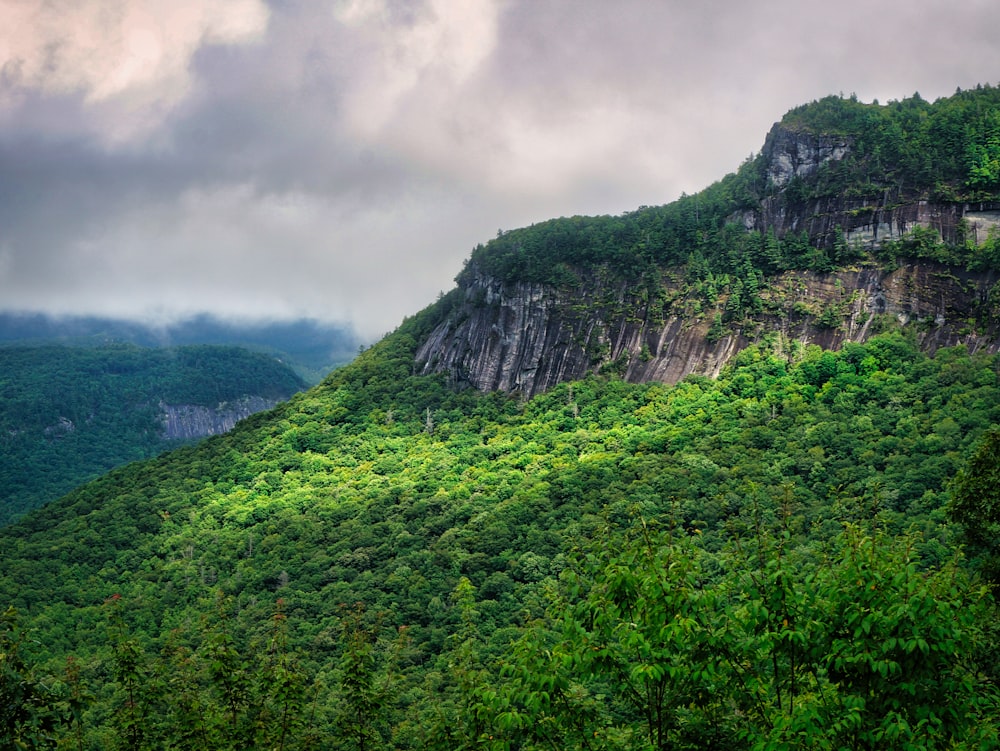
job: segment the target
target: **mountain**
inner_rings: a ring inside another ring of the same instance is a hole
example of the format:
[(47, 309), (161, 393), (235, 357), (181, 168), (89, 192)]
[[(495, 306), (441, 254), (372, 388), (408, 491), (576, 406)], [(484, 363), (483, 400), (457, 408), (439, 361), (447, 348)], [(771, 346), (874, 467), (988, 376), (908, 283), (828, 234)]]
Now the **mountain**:
[(658, 272), (649, 284), (640, 284), (596, 270), (581, 270), (570, 286), (503, 280), (477, 269), (462, 276), (455, 306), (422, 344), (415, 357), (423, 373), (446, 373), (452, 383), (487, 391), (496, 389), (533, 396), (561, 383), (595, 373), (619, 376), (631, 382), (677, 382), (691, 374), (716, 377), (733, 356), (751, 344), (769, 342), (783, 352), (811, 344), (834, 350), (847, 342), (865, 342), (873, 335), (897, 328), (912, 328), (921, 346), (929, 350), (960, 344), (994, 353), (1000, 350), (1000, 293), (994, 291), (1000, 275), (994, 270), (975, 272), (938, 263), (900, 258), (891, 265), (858, 265), (830, 272), (792, 271), (743, 283), (740, 277), (724, 273), (696, 281), (672, 271)]
[[(760, 748), (991, 748), (1000, 738), (996, 544), (965, 529), (995, 529), (1000, 499), (980, 478), (1000, 444), (1000, 356), (995, 352), (997, 238), (973, 222), (1000, 193), (992, 124), (1000, 122), (1000, 91), (987, 87), (933, 103), (913, 98), (881, 107), (833, 97), (791, 111), (773, 131), (763, 152), (702, 193), (621, 216), (559, 219), (502, 234), (474, 250), (456, 288), (315, 387), (202, 443), (117, 469), (0, 530), (0, 600), (15, 607), (0, 620), (0, 691), (9, 691), (8, 738), (87, 748), (575, 749)], [(953, 212), (955, 233), (920, 217), (897, 221), (921, 202)], [(887, 198), (858, 225), (876, 193)]]
[(201, 315), (168, 324), (154, 325), (132, 321), (88, 316), (53, 316), (23, 313), (0, 313), (0, 342), (3, 346), (14, 345), (62, 344), (69, 346), (98, 346), (116, 343), (152, 347), (163, 347), (193, 345), (213, 345), (236, 346), (269, 354), (286, 362), (310, 385), (317, 383), (331, 370), (350, 361), (364, 342), (347, 326), (328, 324), (308, 319), (285, 322), (248, 322), (228, 321), (209, 315)]
[(155, 349), (126, 345), (87, 347), (45, 346), (0, 348), (0, 525), (10, 521), (120, 464), (150, 457), (184, 442), (228, 431), (239, 420), (270, 407), (305, 388), (305, 383), (287, 366), (271, 357), (233, 347), (201, 346)]
[(616, 374), (632, 382), (659, 381), (675, 383), (691, 373), (714, 376), (739, 350), (767, 339), (782, 348), (813, 343), (832, 349), (899, 326), (912, 327), (925, 350), (959, 344), (996, 353), (1000, 347), (1000, 311), (997, 178), (980, 177), (982, 159), (998, 159), (997, 89), (964, 92), (932, 105), (916, 98), (881, 107), (833, 97), (790, 112), (767, 136), (761, 153), (708, 190), (663, 207), (643, 208), (619, 217), (566, 217), (504, 234), (475, 249), (449, 301), (450, 309), (417, 352), (423, 371), (447, 373), (454, 383), (534, 395), (560, 382), (599, 372)]

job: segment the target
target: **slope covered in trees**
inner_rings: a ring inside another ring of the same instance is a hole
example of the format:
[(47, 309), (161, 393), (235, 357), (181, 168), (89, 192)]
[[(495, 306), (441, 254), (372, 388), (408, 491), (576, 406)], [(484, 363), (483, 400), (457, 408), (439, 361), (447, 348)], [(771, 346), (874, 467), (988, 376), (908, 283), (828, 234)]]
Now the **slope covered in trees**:
[[(848, 146), (845, 157), (826, 161), (814, 174), (793, 177), (788, 184), (778, 185), (770, 180), (768, 154), (760, 153), (705, 190), (663, 206), (645, 207), (619, 216), (577, 217), (555, 219), (505, 233), (474, 249), (468, 265), (505, 281), (529, 281), (572, 285), (577, 267), (604, 264), (636, 280), (653, 268), (685, 266), (699, 279), (709, 273), (735, 275), (759, 272), (765, 276), (788, 270), (830, 271), (866, 259), (866, 251), (829, 237), (815, 238), (798, 231), (776, 236), (765, 231), (747, 231), (742, 217), (772, 199), (789, 209), (815, 198), (879, 199), (889, 195), (894, 202), (932, 200), (953, 203), (995, 200), (1000, 190), (1000, 88), (985, 86), (930, 103), (918, 95), (884, 105), (860, 103), (857, 99), (831, 96), (790, 111), (777, 126), (789, 131), (843, 138)], [(981, 248), (964, 239), (946, 244), (930, 236), (883, 246), (869, 260), (885, 263), (899, 255), (928, 258), (980, 269), (1000, 269), (1000, 253), (995, 236)]]
[[(453, 389), (445, 376), (415, 374), (416, 349), (461, 301), (453, 291), (316, 387), (229, 433), (115, 470), (0, 531), (0, 600), (14, 607), (0, 622), (0, 696), (6, 709), (0, 742), (69, 748), (594, 749), (981, 749), (997, 747), (1000, 718), (998, 614), (992, 591), (997, 551), (974, 530), (996, 524), (994, 499), (978, 493), (1000, 422), (1000, 358), (960, 347), (921, 352), (911, 332), (890, 332), (831, 353), (763, 333), (714, 380), (692, 376), (675, 385), (626, 383), (608, 375), (562, 384), (531, 399)], [(759, 289), (769, 274), (793, 268), (823, 271), (855, 263), (891, 263), (901, 253), (987, 270), (996, 266), (995, 243), (948, 242), (923, 231), (869, 249), (797, 235), (753, 232), (737, 218), (769, 199), (800, 205), (823, 195), (864, 194), (869, 184), (905, 197), (981, 198), (990, 194), (990, 124), (998, 94), (987, 88), (929, 104), (916, 97), (883, 107), (835, 97), (791, 112), (780, 127), (850, 137), (850, 153), (799, 183), (770, 184), (760, 157), (698, 195), (617, 217), (561, 219), (504, 234), (475, 250), (465, 273), (574, 287), (591, 267), (645, 284), (669, 267), (695, 283)], [(951, 136), (948, 161), (934, 162), (935, 143)]]
[(363, 340), (349, 327), (342, 324), (330, 324), (310, 319), (260, 322), (224, 320), (207, 314), (159, 325), (134, 321), (86, 316), (57, 316), (23, 313), (0, 313), (0, 341), (5, 346), (34, 346), (55, 344), (78, 347), (104, 346), (110, 343), (130, 344), (148, 348), (208, 345), (237, 347), (271, 355), (287, 363), (310, 385), (315, 385), (334, 368), (347, 363), (354, 357)]
[(149, 349), (125, 345), (88, 348), (54, 346), (13, 346), (0, 349), (0, 525), (117, 466), (155, 455), (177, 444), (165, 437), (161, 417), (161, 403), (216, 407), (221, 403), (251, 395), (271, 400), (285, 399), (306, 386), (292, 370), (274, 358), (231, 347), (195, 346), (172, 349)]
[[(560, 747), (581, 747), (583, 735), (598, 732), (604, 748), (632, 748), (651, 732), (665, 748), (682, 736), (695, 747), (716, 727), (719, 745), (821, 730), (838, 707), (850, 715), (831, 738), (936, 737), (993, 731), (991, 663), (983, 636), (992, 606), (954, 563), (955, 531), (944, 522), (947, 483), (1000, 412), (997, 359), (949, 349), (929, 359), (898, 335), (835, 353), (750, 350), (720, 380), (693, 379), (672, 387), (593, 379), (564, 386), (528, 402), (449, 391), (441, 379), (409, 375), (414, 341), (402, 330), (270, 416), (251, 418), (231, 434), (115, 471), (0, 533), (0, 592), (31, 624), (36, 659), (55, 673), (70, 652), (95, 702), (78, 719), (87, 738), (128, 737), (125, 690), (142, 692), (144, 743), (159, 748), (201, 716), (220, 745), (235, 722), (246, 733), (276, 731), (274, 716), (255, 731), (254, 713), (274, 712), (273, 670), (284, 670), (299, 692), (293, 748), (319, 733), (323, 747), (355, 748), (344, 709), (369, 698), (357, 731), (388, 747), (428, 747), (455, 732), (492, 735), (518, 747), (536, 747), (550, 731)], [(224, 684), (236, 674), (214, 657), (224, 645), (249, 692), (228, 716)], [(860, 576), (880, 596), (851, 616), (844, 582)], [(662, 644), (646, 643), (673, 606), (691, 621)], [(715, 663), (681, 684), (677, 669), (732, 649), (729, 667)], [(665, 681), (677, 683), (656, 705), (663, 718), (650, 730), (646, 690)], [(710, 599), (688, 602), (643, 594), (645, 588), (689, 587)], [(638, 520), (669, 530), (670, 541), (651, 543), (637, 531)], [(868, 648), (849, 635), (878, 623)], [(676, 574), (654, 562), (674, 554), (682, 561)], [(183, 680), (196, 713), (168, 685)], [(944, 708), (930, 706), (941, 690), (956, 698)], [(594, 664), (587, 654), (598, 645), (606, 659)], [(894, 614), (861, 623), (868, 611)], [(669, 586), (649, 576), (680, 576)], [(738, 687), (753, 675), (750, 694)]]

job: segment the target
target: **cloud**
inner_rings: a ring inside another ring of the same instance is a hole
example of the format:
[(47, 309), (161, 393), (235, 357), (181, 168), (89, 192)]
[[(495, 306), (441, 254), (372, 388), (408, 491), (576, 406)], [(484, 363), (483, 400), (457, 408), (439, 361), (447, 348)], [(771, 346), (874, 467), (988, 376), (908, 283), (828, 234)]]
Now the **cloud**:
[(761, 147), (769, 126), (790, 108), (833, 92), (856, 93), (864, 100), (901, 98), (918, 91), (929, 100), (975, 84), (1000, 67), (1000, 49), (991, 36), (1000, 23), (1000, 6), (990, 2), (941, 0), (824, 3), (798, 0), (727, 1), (479, 0), (270, 0), (180, 0), (166, 5), (146, 0), (0, 0), (0, 307), (164, 318), (195, 313), (350, 321), (368, 336), (378, 336), (446, 290), (473, 246), (506, 229), (564, 214), (616, 213), (702, 189)]
[(3, 84), (0, 105), (8, 110), (29, 92), (53, 95), (81, 95), (86, 105), (106, 110), (103, 135), (113, 138), (129, 137), (153, 124), (188, 94), (193, 83), (188, 71), (193, 57), (203, 45), (245, 43), (259, 39), (266, 29), (269, 9), (259, 0), (181, 0), (171, 3), (148, 0), (5, 0), (0, 8), (0, 68)]
[(441, 112), (441, 104), (451, 111), (456, 96), (493, 52), (497, 42), (498, 3), (494, 0), (467, 0), (459, 4), (448, 0), (430, 0), (426, 5), (408, 4), (404, 13), (381, 0), (352, 0), (337, 8), (335, 17), (356, 35), (359, 53), (368, 63), (357, 72), (346, 95), (347, 126), (363, 138), (377, 137), (387, 128), (392, 130), (410, 113)]

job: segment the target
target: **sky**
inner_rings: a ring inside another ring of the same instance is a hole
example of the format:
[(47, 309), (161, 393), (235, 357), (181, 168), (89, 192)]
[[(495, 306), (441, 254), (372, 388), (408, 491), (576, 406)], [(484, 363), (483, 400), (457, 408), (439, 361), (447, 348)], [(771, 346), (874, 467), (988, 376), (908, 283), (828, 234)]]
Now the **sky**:
[(708, 186), (760, 150), (769, 127), (792, 107), (835, 93), (884, 102), (919, 94), (930, 101), (980, 83), (1000, 83), (1000, 3), (992, 0), (372, 0), (0, 0), (0, 311), (112, 316), (160, 324), (203, 313), (239, 321), (310, 319), (352, 326), (366, 340), (376, 339), (447, 291), (474, 246), (503, 231), (559, 216), (618, 213), (666, 202)]

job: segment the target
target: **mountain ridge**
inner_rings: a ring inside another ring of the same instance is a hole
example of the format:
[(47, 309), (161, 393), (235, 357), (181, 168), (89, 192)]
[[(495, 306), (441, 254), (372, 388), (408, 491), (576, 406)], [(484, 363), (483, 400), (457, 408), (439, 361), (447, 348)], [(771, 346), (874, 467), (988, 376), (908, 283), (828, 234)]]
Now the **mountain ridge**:
[[(793, 111), (769, 130), (761, 153), (706, 190), (662, 207), (645, 207), (618, 217), (567, 217), (504, 233), (474, 250), (435, 328), (417, 350), (416, 366), (422, 373), (445, 372), (454, 384), (533, 395), (564, 381), (595, 373), (675, 383), (690, 374), (715, 376), (732, 357), (748, 345), (771, 339), (779, 355), (794, 345), (840, 346), (895, 327), (915, 327), (917, 340), (929, 349), (960, 344), (995, 353), (1000, 345), (1000, 249), (1000, 171), (990, 186), (976, 176), (981, 121), (993, 122), (979, 110), (1000, 105), (998, 91), (988, 87), (930, 104), (917, 98), (881, 107), (841, 98), (827, 98)], [(945, 125), (965, 139), (966, 162), (925, 174), (919, 145)], [(971, 118), (960, 127), (951, 122), (957, 115)]]
[(0, 347), (0, 511), (0, 525), (67, 492), (79, 484), (124, 463), (150, 457), (177, 446), (178, 442), (195, 440), (225, 432), (250, 414), (271, 408), (307, 386), (292, 369), (274, 357), (231, 346), (203, 345), (150, 349), (132, 345), (78, 347), (50, 344)]
[[(846, 342), (863, 343), (874, 335), (898, 327), (914, 327), (916, 340), (930, 353), (943, 346), (966, 345), (971, 351), (1000, 352), (997, 299), (989, 295), (1000, 276), (995, 272), (971, 273), (932, 263), (906, 263), (891, 271), (872, 267), (821, 274), (807, 271), (788, 272), (772, 280), (767, 291), (761, 292), (762, 310), (736, 330), (713, 330), (713, 317), (691, 312), (701, 302), (699, 293), (684, 294), (684, 285), (665, 279), (661, 288), (668, 300), (652, 301), (625, 282), (593, 281), (569, 292), (536, 283), (504, 283), (483, 274), (460, 286), (461, 300), (418, 348), (415, 359), (418, 372), (446, 374), (454, 385), (519, 393), (528, 398), (559, 383), (601, 373), (638, 383), (656, 381), (673, 384), (692, 374), (715, 377), (734, 356), (751, 344), (768, 343), (777, 354), (789, 357), (809, 343), (836, 350)], [(719, 311), (724, 310), (728, 298), (719, 299)], [(988, 321), (978, 329), (969, 321)]]

